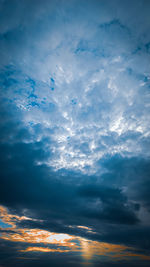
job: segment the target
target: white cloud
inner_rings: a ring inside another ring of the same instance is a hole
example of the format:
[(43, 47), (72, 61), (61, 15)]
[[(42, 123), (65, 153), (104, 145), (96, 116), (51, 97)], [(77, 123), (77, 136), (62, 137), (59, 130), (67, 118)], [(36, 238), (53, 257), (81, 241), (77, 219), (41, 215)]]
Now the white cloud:
[[(136, 12), (146, 12), (138, 32), (132, 6), (129, 14), (123, 11), (129, 6), (128, 2), (118, 6), (118, 0), (113, 6), (118, 8), (117, 20), (114, 20), (114, 15), (111, 11), (111, 3), (102, 1), (93, 5), (91, 1), (83, 2), (83, 5), (78, 6), (78, 1), (66, 2), (59, 2), (59, 9), (54, 1), (46, 1), (44, 5), (39, 1), (37, 6), (33, 6), (28, 15), (29, 21), (25, 17), (22, 22), (23, 11), (27, 15), (28, 1), (24, 1), (24, 6), (20, 7), (19, 2), (17, 8), (21, 11), (21, 15), (15, 18), (16, 10), (12, 12), (9, 23), (3, 21), (1, 31), (3, 35), (2, 48), (3, 67), (9, 63), (13, 71), (10, 77), (18, 82), (13, 82), (2, 95), (14, 102), (18, 108), (22, 110), (24, 124), (31, 129), (32, 125), (40, 124), (43, 130), (40, 136), (33, 130), (33, 140), (39, 140), (46, 136), (50, 137), (53, 142), (50, 147), (53, 157), (47, 164), (56, 169), (64, 168), (81, 170), (83, 172), (97, 172), (96, 162), (107, 154), (121, 153), (129, 156), (145, 154), (145, 150), (142, 149), (142, 137), (149, 138), (149, 107), (147, 99), (149, 98), (149, 77), (145, 82), (144, 78), (149, 72), (149, 55), (145, 50), (144, 45), (140, 52), (135, 52), (138, 46), (145, 42), (146, 36), (139, 40), (139, 31), (142, 37), (148, 34), (145, 30), (147, 26), (148, 13), (140, 0), (136, 6)], [(135, 140), (131, 137), (133, 133), (138, 135)], [(142, 18), (136, 18), (140, 22)]]

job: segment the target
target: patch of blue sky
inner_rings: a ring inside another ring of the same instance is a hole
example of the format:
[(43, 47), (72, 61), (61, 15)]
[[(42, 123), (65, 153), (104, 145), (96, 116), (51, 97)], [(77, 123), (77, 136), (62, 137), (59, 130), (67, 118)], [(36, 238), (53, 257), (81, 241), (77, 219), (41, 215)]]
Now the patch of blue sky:
[(36, 82), (34, 82), (36, 81), (31, 78), (27, 78), (26, 81), (28, 83), (29, 83), (32, 89), (35, 89)]
[(76, 99), (72, 99), (71, 102), (74, 106), (75, 105), (77, 104), (77, 100)]
[(36, 94), (32, 93), (27, 97), (30, 98), (36, 98), (37, 99), (38, 98)]
[(36, 102), (32, 101), (34, 102), (32, 102), (28, 105), (31, 105), (33, 107), (38, 106), (36, 107), (40, 107), (40, 105)]
[(11, 225), (4, 222), (0, 219), (0, 227), (3, 228), (8, 228), (13, 227)]
[(17, 84), (19, 82), (15, 79), (11, 78), (6, 78), (3, 83), (3, 86), (7, 88)]
[(54, 91), (55, 89), (54, 85), (55, 87), (55, 81), (51, 76), (50, 81), (50, 87), (51, 91)]
[(31, 127), (34, 126), (34, 122), (30, 121), (28, 123)]

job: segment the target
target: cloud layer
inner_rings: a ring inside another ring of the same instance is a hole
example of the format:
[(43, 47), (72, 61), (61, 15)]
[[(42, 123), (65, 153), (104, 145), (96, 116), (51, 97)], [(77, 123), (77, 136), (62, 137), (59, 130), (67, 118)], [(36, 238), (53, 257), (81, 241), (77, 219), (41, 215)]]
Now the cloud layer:
[[(59, 257), (47, 256), (44, 264), (42, 256), (33, 263), (32, 251), (60, 252), (59, 246), (55, 248), (44, 246), (36, 242), (31, 246), (25, 246), (26, 240), (24, 234), (27, 228), (34, 234), (38, 230), (62, 235), (75, 236), (77, 246), (79, 241), (88, 240), (90, 249), (97, 253), (97, 247), (101, 246), (101, 242), (113, 250), (113, 246), (121, 246), (131, 248), (130, 256), (126, 254), (116, 262), (116, 266), (125, 266), (128, 259), (128, 266), (148, 266), (149, 262), (150, 234), (150, 198), (149, 194), (150, 182), (149, 178), (150, 170), (150, 106), (149, 102), (150, 94), (150, 40), (149, 25), (150, 4), (148, 0), (128, 1), (121, 2), (116, 0), (111, 1), (71, 0), (50, 1), (32, 0), (0, 0), (0, 6), (0, 116), (0, 160), (1, 164), (0, 193), (1, 217), (0, 224), (1, 230), (2, 266), (7, 267), (14, 265), (15, 258), (11, 264), (12, 235), (11, 231), (16, 231), (15, 235), (22, 239), (21, 243), (15, 239), (14, 255), (20, 258), (16, 266), (48, 266), (50, 260), (57, 267), (60, 263), (66, 266), (79, 266), (83, 264), (79, 254)], [(85, 262), (95, 266), (113, 266), (113, 260), (104, 252), (103, 257), (98, 251), (98, 256), (92, 262), (92, 257)], [(30, 253), (28, 264), (23, 260), (23, 256), (18, 253)], [(87, 247), (85, 242), (82, 247)]]

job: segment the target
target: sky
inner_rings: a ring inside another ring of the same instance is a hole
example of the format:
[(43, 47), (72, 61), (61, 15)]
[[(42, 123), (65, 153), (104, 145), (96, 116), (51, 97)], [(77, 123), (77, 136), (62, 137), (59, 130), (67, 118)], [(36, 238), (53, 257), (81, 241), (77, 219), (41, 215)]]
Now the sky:
[(139, 267), (150, 266), (150, 77), (150, 0), (14, 0), (0, 0), (0, 267), (80, 267), (84, 266), (97, 267)]

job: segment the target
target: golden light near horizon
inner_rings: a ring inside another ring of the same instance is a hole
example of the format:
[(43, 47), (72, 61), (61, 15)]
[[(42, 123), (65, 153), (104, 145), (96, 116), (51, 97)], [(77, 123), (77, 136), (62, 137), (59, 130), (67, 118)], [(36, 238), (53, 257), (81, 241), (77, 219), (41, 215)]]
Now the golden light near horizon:
[[(127, 260), (130, 258), (139, 258), (143, 260), (150, 260), (150, 256), (141, 254), (134, 253), (134, 248), (126, 246), (117, 244), (112, 244), (104, 242), (97, 241), (86, 239), (80, 236), (71, 235), (66, 233), (58, 233), (52, 232), (45, 230), (40, 229), (20, 228), (16, 227), (16, 223), (22, 220), (27, 220), (28, 217), (24, 216), (20, 216), (11, 214), (4, 206), (0, 206), (0, 217), (1, 221), (12, 226), (11, 231), (8, 230), (11, 228), (3, 228), (0, 237), (1, 240), (6, 240), (12, 242), (19, 242), (24, 243), (28, 246), (24, 249), (19, 249), (20, 252), (28, 253), (28, 252), (32, 253), (36, 252), (47, 253), (68, 253), (70, 252), (79, 254), (83, 259), (86, 263), (95, 258), (105, 256), (114, 260), (123, 260), (121, 259)], [(82, 225), (78, 225), (80, 226), (76, 226), (76, 229), (81, 229), (85, 231), (92, 231), (92, 228)], [(33, 221), (36, 219), (28, 218)], [(40, 245), (41, 246), (35, 246)]]
[(2, 233), (0, 238), (11, 241), (16, 242), (38, 243), (49, 244), (55, 244), (63, 246), (69, 246), (70, 242), (70, 240), (73, 240), (74, 238), (73, 236), (66, 234), (49, 232), (49, 231), (38, 229), (31, 229), (26, 228), (22, 229), (18, 229), (12, 233)]
[(70, 251), (65, 249), (63, 250), (59, 248), (54, 249), (46, 247), (28, 247), (25, 249), (19, 251), (22, 252), (56, 252), (63, 253), (68, 252)]

